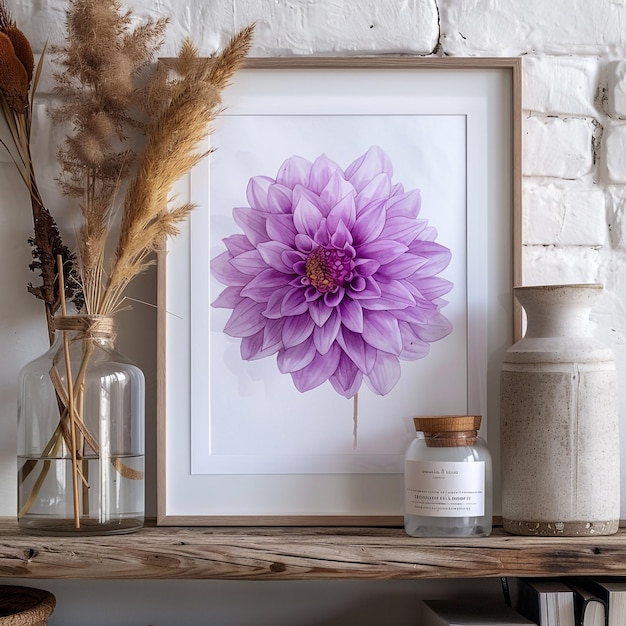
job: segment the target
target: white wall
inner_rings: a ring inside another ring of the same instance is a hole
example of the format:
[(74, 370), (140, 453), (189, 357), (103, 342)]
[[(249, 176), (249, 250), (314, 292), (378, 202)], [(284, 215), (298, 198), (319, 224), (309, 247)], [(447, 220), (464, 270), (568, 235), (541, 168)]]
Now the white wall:
[[(614, 347), (621, 372), (626, 372), (626, 263), (626, 87), (625, 36), (626, 4), (623, 0), (436, 0), (127, 0), (124, 5), (134, 10), (137, 17), (167, 15), (172, 19), (163, 56), (171, 56), (184, 35), (190, 35), (207, 55), (241, 25), (258, 21), (253, 56), (296, 55), (349, 55), (383, 53), (466, 56), (524, 56), (524, 283), (603, 282), (607, 289), (596, 315), (599, 333)], [(411, 623), (415, 596), (444, 593), (445, 587), (428, 583), (399, 582), (243, 583), (211, 581), (183, 582), (103, 582), (21, 581), (53, 590), (60, 602), (50, 625), (215, 624), (225, 625), (306, 624), (391, 624), (387, 610), (398, 626)], [(42, 309), (27, 292), (29, 252), (26, 242), (32, 228), (27, 198), (11, 165), (0, 160), (0, 416), (0, 515), (15, 515), (15, 412), (16, 378), (19, 368), (45, 347)], [(154, 403), (155, 380), (154, 309), (136, 304), (133, 311), (119, 316), (122, 350), (142, 366), (148, 378), (148, 513), (155, 512)], [(64, 0), (7, 0), (17, 21), (35, 47), (60, 41), (63, 35)], [(56, 140), (40, 133), (35, 150), (47, 203), (69, 234), (73, 231), (54, 183)], [(154, 275), (148, 275), (136, 286), (134, 295), (147, 302), (155, 302)], [(498, 591), (494, 580), (459, 584), (468, 594), (478, 589)], [(622, 398), (622, 416), (626, 421), (626, 407)]]

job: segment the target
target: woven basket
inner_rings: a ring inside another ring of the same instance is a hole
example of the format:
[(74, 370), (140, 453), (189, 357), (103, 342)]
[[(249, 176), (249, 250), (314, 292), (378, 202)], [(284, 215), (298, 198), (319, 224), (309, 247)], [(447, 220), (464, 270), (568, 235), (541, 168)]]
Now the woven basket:
[(56, 602), (55, 596), (47, 591), (28, 587), (14, 586), (0, 586), (0, 626), (47, 626), (48, 618), (54, 610)]

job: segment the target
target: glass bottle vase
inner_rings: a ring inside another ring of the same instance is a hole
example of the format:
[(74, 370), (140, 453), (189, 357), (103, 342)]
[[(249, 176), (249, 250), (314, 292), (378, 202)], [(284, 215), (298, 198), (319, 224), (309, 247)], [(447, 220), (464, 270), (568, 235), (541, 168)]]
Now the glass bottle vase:
[(132, 532), (142, 527), (144, 520), (144, 407), (145, 385), (143, 372), (115, 350), (113, 320), (109, 317), (77, 315), (55, 318), (55, 342), (45, 354), (26, 365), (20, 373), (18, 405), (18, 524), (24, 532), (49, 535), (100, 535)]

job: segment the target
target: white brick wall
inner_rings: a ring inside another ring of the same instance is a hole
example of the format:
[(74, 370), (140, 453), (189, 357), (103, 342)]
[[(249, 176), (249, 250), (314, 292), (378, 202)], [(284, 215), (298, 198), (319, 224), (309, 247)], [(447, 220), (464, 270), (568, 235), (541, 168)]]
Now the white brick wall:
[[(309, 55), (402, 54), (468, 56), (523, 56), (524, 156), (524, 238), (523, 271), (525, 284), (601, 281), (606, 286), (604, 300), (596, 313), (601, 332), (615, 349), (622, 378), (626, 375), (626, 102), (626, 4), (625, 0), (332, 0), (123, 0), (123, 5), (134, 10), (137, 17), (169, 15), (172, 19), (162, 56), (173, 55), (184, 36), (191, 36), (203, 54), (210, 54), (237, 28), (254, 20), (258, 23), (252, 56)], [(0, 365), (2, 416), (14, 415), (15, 367), (27, 360), (28, 351), (14, 325), (40, 316), (29, 296), (17, 288), (29, 279), (26, 269), (27, 251), (20, 245), (18, 232), (3, 230), (6, 246), (0, 248), (2, 292), (11, 294), (0, 307), (0, 343), (7, 358)], [(16, 19), (34, 45), (59, 41), (63, 33), (64, 0), (6, 0)], [(14, 424), (7, 418), (0, 423), (0, 515), (15, 514)], [(1, 211), (15, 211), (15, 193), (0, 195)], [(243, 612), (230, 625), (266, 624), (262, 617), (249, 621), (249, 612)], [(51, 158), (50, 145), (41, 140), (36, 147), (37, 159)], [(0, 184), (16, 184), (5, 175), (9, 165), (0, 166)], [(73, 619), (65, 614), (67, 625), (83, 623), (79, 611)], [(44, 185), (53, 189), (53, 168), (49, 168)], [(414, 623), (408, 612), (405, 621), (395, 620), (398, 625)], [(28, 224), (29, 216), (22, 213), (14, 219)], [(626, 397), (621, 398), (622, 414), (626, 420)], [(114, 621), (106, 608), (103, 624)], [(195, 623), (190, 614), (184, 622), (191, 626)], [(320, 608), (326, 599), (318, 590)]]

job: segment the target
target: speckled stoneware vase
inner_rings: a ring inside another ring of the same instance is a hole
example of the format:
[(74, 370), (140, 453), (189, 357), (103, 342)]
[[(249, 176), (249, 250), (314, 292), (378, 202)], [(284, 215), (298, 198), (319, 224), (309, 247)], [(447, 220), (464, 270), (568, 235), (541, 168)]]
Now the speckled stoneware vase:
[(501, 375), (501, 441), (503, 526), (506, 531), (520, 535), (578, 536), (612, 534), (618, 530), (620, 506), (618, 424), (615, 363), (613, 352), (590, 335), (589, 312), (602, 291), (602, 285), (563, 285), (515, 288), (515, 295), (527, 314), (527, 330), (524, 337), (506, 352)]

